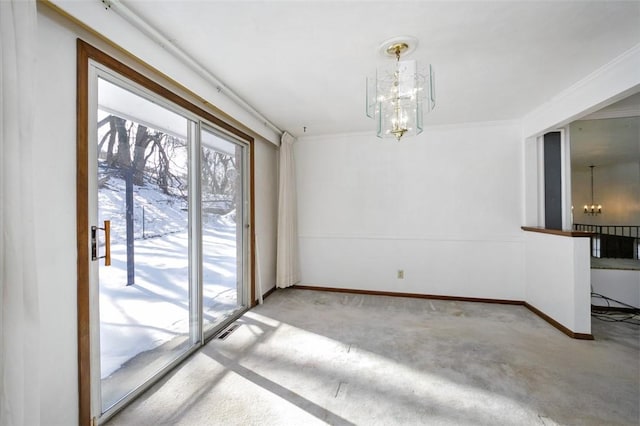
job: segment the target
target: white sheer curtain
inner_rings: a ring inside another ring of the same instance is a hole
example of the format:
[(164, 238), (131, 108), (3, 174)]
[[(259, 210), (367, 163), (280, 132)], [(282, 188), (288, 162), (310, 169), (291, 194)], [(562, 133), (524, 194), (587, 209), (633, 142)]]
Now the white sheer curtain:
[(298, 252), (297, 211), (295, 169), (293, 150), (294, 137), (285, 132), (281, 137), (280, 156), (278, 218), (277, 243), (277, 260), (276, 287), (283, 288), (291, 286), (300, 281)]
[(0, 229), (0, 375), (1, 379), (0, 396), (0, 425), (40, 425), (39, 348), (39, 319), (38, 286), (35, 269), (34, 198), (33, 173), (35, 89), (37, 38), (37, 19), (36, 4), (35, 0), (0, 0)]

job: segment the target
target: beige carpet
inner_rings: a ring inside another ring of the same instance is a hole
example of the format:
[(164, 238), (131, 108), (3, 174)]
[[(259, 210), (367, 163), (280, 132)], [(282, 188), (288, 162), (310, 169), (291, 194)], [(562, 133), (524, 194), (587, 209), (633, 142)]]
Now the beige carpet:
[(370, 425), (416, 424), (441, 425), (638, 425), (640, 421), (640, 328), (625, 324), (594, 322), (595, 341), (579, 341), (568, 338), (521, 306), (512, 306), (343, 294), (302, 290), (278, 290), (258, 307), (241, 317), (241, 326), (224, 340), (213, 340), (152, 389), (111, 420), (108, 425)]

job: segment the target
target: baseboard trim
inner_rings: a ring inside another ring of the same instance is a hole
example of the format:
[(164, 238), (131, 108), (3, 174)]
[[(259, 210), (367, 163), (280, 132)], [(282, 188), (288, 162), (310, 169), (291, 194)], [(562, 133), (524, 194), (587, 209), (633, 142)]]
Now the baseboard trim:
[(270, 296), (271, 295), (276, 291), (277, 287), (275, 286), (263, 294), (263, 300)]
[(523, 305), (524, 302), (515, 300), (465, 297), (438, 295), (411, 293), (381, 291), (339, 288), (298, 285), (290, 287), (296, 289), (324, 291), (344, 293), (361, 294), (381, 296), (402, 297), (438, 300), (455, 301), (498, 304), (515, 305)]
[(353, 289), (337, 288), (320, 286), (294, 285), (289, 288), (295, 289), (343, 293), (372, 295), (379, 296), (402, 297), (439, 300), (496, 304), (524, 306), (533, 313), (569, 337), (580, 340), (594, 340), (593, 334), (575, 333), (535, 307), (524, 301), (504, 299), (495, 299), (453, 296), (424, 294), (395, 292)]
[(592, 334), (581, 333), (577, 333), (572, 331), (555, 320), (537, 308), (533, 306), (528, 303), (524, 302), (524, 306), (532, 312), (563, 333), (572, 338), (580, 340), (595, 340)]
[[(274, 287), (264, 293), (262, 297), (263, 301), (273, 293), (277, 288), (275, 285)], [(259, 298), (256, 298), (251, 304), (251, 309), (259, 304)]]

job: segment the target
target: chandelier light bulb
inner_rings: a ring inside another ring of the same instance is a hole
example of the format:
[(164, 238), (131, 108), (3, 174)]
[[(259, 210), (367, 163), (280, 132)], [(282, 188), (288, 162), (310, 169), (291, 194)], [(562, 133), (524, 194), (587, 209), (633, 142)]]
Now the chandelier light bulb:
[(584, 213), (591, 215), (597, 215), (602, 213), (602, 205), (594, 203), (594, 170), (595, 166), (591, 164), (590, 168), (591, 178), (591, 205), (584, 205)]

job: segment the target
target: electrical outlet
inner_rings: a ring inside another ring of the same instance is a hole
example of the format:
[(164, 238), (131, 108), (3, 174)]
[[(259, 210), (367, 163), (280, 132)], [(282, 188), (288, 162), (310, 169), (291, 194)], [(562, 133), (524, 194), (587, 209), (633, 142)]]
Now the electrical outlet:
[(398, 270), (397, 273), (397, 278), (400, 279), (404, 279), (404, 270)]

